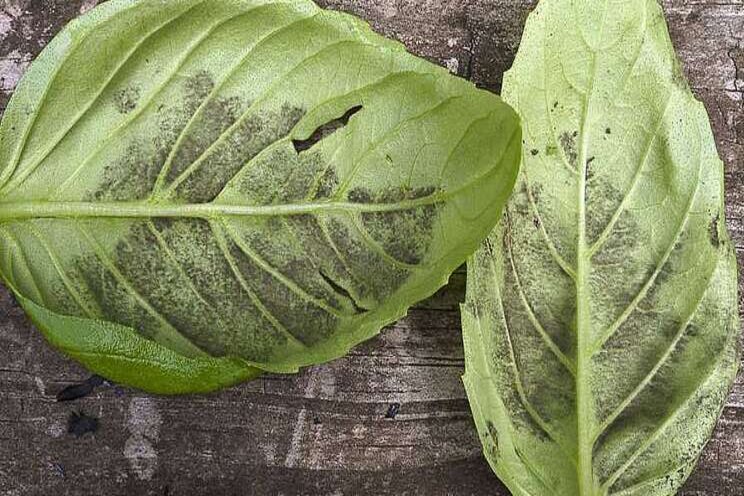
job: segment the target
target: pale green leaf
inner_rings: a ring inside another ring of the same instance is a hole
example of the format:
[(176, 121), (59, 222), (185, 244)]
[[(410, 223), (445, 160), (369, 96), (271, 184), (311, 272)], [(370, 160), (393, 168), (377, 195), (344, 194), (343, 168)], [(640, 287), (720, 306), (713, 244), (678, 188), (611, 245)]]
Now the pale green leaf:
[(522, 172), (501, 224), (469, 264), (467, 303), (463, 308), (467, 371), (464, 378), (487, 459), (514, 494), (520, 496), (657, 496), (674, 494), (690, 473), (719, 416), (737, 369), (738, 322), (736, 260), (724, 220), (723, 173), (705, 108), (691, 94), (675, 56), (661, 8), (655, 0), (543, 0), (529, 18), (516, 62), (505, 78), (504, 99), (516, 108), (523, 121), (524, 143)]
[[(307, 0), (110, 0), (69, 25), (34, 62), (10, 103), (0, 129), (0, 274), (51, 341), (96, 371), (120, 381), (160, 392), (185, 392), (189, 369), (195, 370), (193, 391), (214, 388), (266, 371), (284, 373), (341, 356), (439, 288), (494, 227), (517, 176), (521, 136), (516, 114), (501, 100), (373, 33), (366, 24), (346, 14), (322, 10)], [(77, 324), (80, 336), (70, 334)]]

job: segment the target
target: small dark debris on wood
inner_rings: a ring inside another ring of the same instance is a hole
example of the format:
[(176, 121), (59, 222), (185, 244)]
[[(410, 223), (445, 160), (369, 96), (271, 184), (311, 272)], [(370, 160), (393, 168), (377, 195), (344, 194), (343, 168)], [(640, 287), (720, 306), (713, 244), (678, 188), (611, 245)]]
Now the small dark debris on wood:
[(53, 462), (48, 465), (56, 476), (64, 478), (66, 474), (64, 466), (61, 463)]
[(388, 410), (385, 418), (388, 419), (395, 419), (399, 412), (400, 412), (401, 404), (399, 403), (395, 403), (391, 404)]
[(83, 382), (66, 387), (57, 394), (56, 398), (58, 402), (73, 401), (87, 396), (93, 392), (95, 388), (103, 384), (105, 379), (97, 375), (93, 375)]
[(88, 415), (81, 411), (71, 413), (68, 419), (68, 433), (73, 435), (78, 438), (82, 437), (89, 433), (93, 434), (98, 430), (99, 422), (97, 418)]

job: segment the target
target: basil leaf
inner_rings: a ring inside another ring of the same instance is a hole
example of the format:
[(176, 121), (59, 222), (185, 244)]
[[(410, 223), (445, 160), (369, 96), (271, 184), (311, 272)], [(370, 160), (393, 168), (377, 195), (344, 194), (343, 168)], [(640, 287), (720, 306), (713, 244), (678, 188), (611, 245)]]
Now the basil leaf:
[(505, 77), (504, 98), (521, 114), (525, 139), (522, 172), (500, 225), (470, 263), (463, 319), (467, 359), (464, 379), (486, 456), (494, 469), (515, 495), (645, 496), (674, 494), (688, 477), (719, 416), (738, 367), (737, 263), (724, 220), (723, 171), (704, 106), (695, 100), (679, 67), (660, 6), (654, 0), (636, 0), (618, 3), (583, 0), (543, 0), (530, 16), (515, 64)]
[(516, 113), (498, 99), (373, 33), (365, 23), (345, 14), (321, 10), (310, 1), (230, 0), (112, 0), (69, 25), (36, 60), (14, 96), (0, 127), (0, 274), (50, 340), (102, 376), (160, 393), (203, 392), (266, 372), (287, 373), (340, 356), (404, 314), (410, 305), (434, 293), (492, 230), (517, 176), (521, 136)]

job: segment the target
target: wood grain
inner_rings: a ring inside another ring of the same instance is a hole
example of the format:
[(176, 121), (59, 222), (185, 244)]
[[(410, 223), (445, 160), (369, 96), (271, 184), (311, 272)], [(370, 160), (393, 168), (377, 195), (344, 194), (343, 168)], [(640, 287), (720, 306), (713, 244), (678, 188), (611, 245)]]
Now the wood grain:
[[(456, 273), (448, 287), (410, 312), (409, 316), (345, 358), (292, 377), (269, 376), (215, 395), (164, 399), (106, 384), (84, 399), (71, 403), (56, 403), (55, 394), (66, 386), (85, 379), (89, 374), (47, 346), (5, 290), (0, 289), (0, 495), (68, 495), (509, 495), (484, 462), (459, 376), (464, 372), (457, 303), (464, 298), (464, 274)], [(369, 20), (378, 31), (402, 41), (416, 54), (422, 55), (487, 88), (498, 92), (503, 71), (512, 63), (527, 13), (535, 3), (527, 0), (323, 0), (322, 5), (351, 12)], [(707, 105), (726, 166), (729, 225), (744, 261), (744, 1), (665, 0), (664, 4), (674, 40), (694, 89)], [(4, 107), (25, 67), (65, 22), (96, 4), (95, 0), (1, 0), (0, 5), (0, 109)], [(700, 465), (681, 494), (688, 496), (744, 496), (744, 378), (740, 377)], [(67, 434), (68, 417), (76, 410), (100, 419), (97, 433), (79, 438)]]

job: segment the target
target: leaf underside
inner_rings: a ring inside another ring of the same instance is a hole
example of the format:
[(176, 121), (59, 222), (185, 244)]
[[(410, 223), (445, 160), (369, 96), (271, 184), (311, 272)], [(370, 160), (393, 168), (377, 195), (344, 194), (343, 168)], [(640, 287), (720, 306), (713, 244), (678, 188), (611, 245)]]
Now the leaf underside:
[(467, 301), (463, 308), (466, 367), (465, 383), (488, 462), (516, 496), (650, 496), (675, 494), (690, 474), (722, 410), (738, 366), (737, 336), (739, 332), (736, 261), (723, 214), (723, 171), (704, 106), (694, 98), (679, 67), (661, 9), (655, 0), (543, 0), (530, 16), (515, 64), (505, 77), (504, 98), (521, 114), (524, 137), (522, 171), (500, 224), (469, 264)]
[[(495, 226), (518, 173), (521, 135), (516, 114), (497, 98), (406, 52), (401, 45), (385, 40), (352, 16), (320, 9), (310, 1), (232, 0), (112, 0), (70, 24), (35, 61), (13, 97), (0, 128), (0, 274), (48, 338), (80, 361), (111, 379), (164, 393), (189, 391), (187, 370), (202, 378), (193, 391), (209, 390), (250, 377), (260, 370), (283, 373), (340, 356), (404, 314), (409, 306), (435, 292)], [(135, 380), (130, 368), (142, 367)]]

